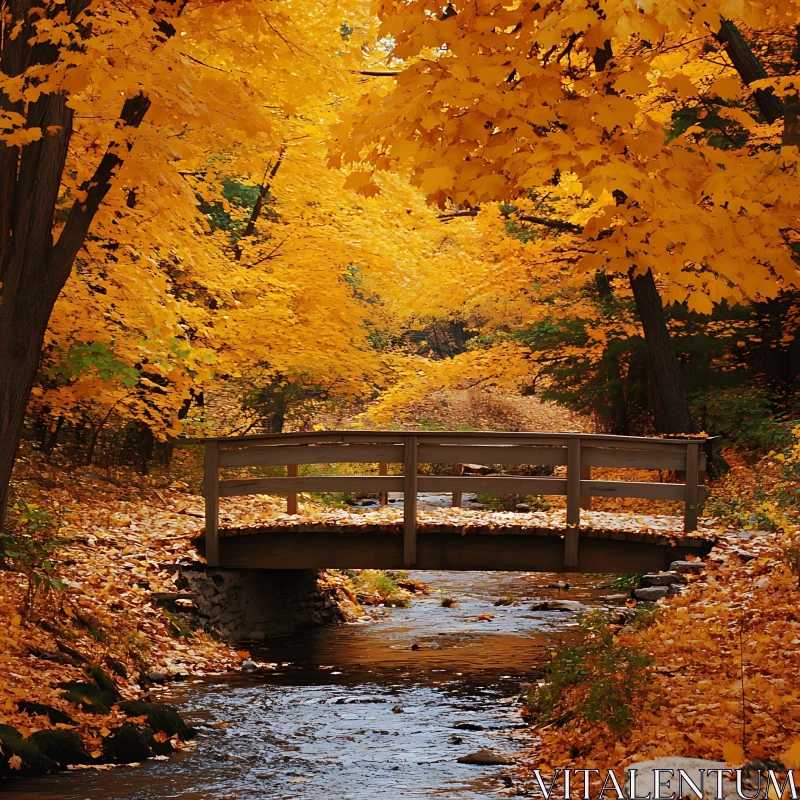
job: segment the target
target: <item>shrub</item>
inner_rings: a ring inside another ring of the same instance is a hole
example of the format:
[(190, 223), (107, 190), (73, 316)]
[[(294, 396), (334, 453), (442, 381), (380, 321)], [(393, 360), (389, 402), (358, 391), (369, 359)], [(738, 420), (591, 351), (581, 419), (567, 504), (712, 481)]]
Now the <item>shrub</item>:
[(57, 576), (53, 559), (54, 553), (62, 543), (52, 535), (59, 522), (53, 515), (19, 498), (10, 510), (8, 528), (0, 531), (0, 566), (22, 573), (26, 579), (26, 589), (21, 614), (24, 619), (30, 618), (38, 601), (44, 599), (54, 590), (62, 591), (66, 586)]
[(594, 611), (579, 617), (579, 622), (585, 633), (584, 640), (579, 644), (564, 646), (554, 654), (546, 680), (527, 694), (526, 703), (532, 714), (538, 721), (565, 720), (579, 715), (590, 722), (604, 722), (616, 735), (628, 729), (634, 719), (636, 705), (644, 699), (647, 682), (647, 667), (652, 662), (647, 654), (637, 649), (618, 644), (608, 629), (613, 616), (607, 612)]
[(628, 592), (638, 587), (643, 574), (644, 573), (637, 573), (629, 574), (621, 573), (615, 575), (608, 585), (612, 590)]

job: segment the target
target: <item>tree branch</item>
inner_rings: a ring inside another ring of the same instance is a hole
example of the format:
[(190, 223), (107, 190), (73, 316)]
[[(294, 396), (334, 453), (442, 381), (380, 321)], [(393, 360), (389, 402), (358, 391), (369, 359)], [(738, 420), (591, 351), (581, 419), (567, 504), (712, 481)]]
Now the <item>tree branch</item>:
[(520, 215), (517, 219), (521, 221), (527, 222), (558, 230), (565, 231), (577, 234), (583, 234), (584, 227), (564, 220), (554, 219), (544, 217), (525, 215)]
[[(742, 36), (736, 25), (732, 21), (723, 19), (717, 37), (718, 41), (724, 45), (725, 50), (743, 81), (748, 86), (754, 81), (768, 77), (766, 70)], [(770, 89), (756, 89), (753, 96), (761, 112), (768, 122), (772, 123), (784, 115), (784, 104)]]

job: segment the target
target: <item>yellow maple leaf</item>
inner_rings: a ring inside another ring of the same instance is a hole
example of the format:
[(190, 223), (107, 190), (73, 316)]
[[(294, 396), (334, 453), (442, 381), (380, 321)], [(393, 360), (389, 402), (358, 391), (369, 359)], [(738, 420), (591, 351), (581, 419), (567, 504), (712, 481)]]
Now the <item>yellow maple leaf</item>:
[(22, 766), (22, 761), (21, 757), (17, 755), (12, 755), (8, 760), (9, 767), (14, 770), (21, 770)]
[(743, 763), (745, 759), (745, 754), (742, 746), (733, 742), (725, 742), (722, 747), (723, 758), (727, 764), (738, 765)]

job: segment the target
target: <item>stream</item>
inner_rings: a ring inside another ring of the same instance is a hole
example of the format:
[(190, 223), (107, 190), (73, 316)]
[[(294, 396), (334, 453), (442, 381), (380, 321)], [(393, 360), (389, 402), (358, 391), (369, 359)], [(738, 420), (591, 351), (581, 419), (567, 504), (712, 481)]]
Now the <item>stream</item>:
[[(558, 590), (545, 588), (558, 576), (539, 573), (413, 572), (409, 574), (434, 589), (428, 596), (416, 595), (408, 608), (378, 608), (376, 620), (274, 637), (252, 652), (254, 659), (279, 665), (273, 670), (174, 684), (162, 698), (177, 703), (189, 722), (200, 728), (196, 746), (168, 759), (105, 771), (83, 770), (18, 782), (5, 788), (17, 800), (40, 798), (124, 800), (263, 800), (375, 800), (379, 798), (495, 798), (514, 783), (513, 767), (458, 764), (457, 758), (485, 747), (508, 756), (525, 744), (527, 736), (519, 711), (519, 685), (541, 674), (551, 648), (576, 624), (574, 613), (530, 611), (531, 600), (558, 596)], [(605, 576), (572, 576), (568, 598), (590, 603), (609, 590), (597, 587)], [(458, 599), (455, 608), (441, 607), (442, 593)], [(499, 598), (515, 598), (514, 605), (494, 606)], [(476, 619), (490, 613), (491, 620)]]

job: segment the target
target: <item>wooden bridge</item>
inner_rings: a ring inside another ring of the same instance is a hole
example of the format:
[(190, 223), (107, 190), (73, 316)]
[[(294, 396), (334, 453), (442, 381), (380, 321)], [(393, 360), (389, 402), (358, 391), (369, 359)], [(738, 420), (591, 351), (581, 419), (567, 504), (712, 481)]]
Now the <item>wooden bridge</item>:
[[(194, 440), (205, 445), (205, 534), (201, 542), (209, 565), (234, 568), (345, 568), (615, 572), (641, 572), (663, 569), (673, 560), (706, 553), (713, 542), (696, 534), (699, 507), (705, 499), (705, 468), (712, 440), (703, 438), (649, 438), (577, 433), (336, 431), (264, 435)], [(493, 515), (482, 512), (475, 523), (431, 521), (418, 513), (416, 500), (419, 492), (452, 493), (455, 505), (460, 507), (462, 492), (566, 496), (566, 524), (541, 526), (527, 520), (534, 514), (496, 515), (502, 522), (487, 522)], [(677, 501), (683, 505), (683, 531), (633, 533), (595, 526), (581, 526), (581, 509), (591, 509), (591, 497), (618, 497)], [(404, 493), (402, 520), (370, 522), (368, 513), (330, 526), (297, 516), (297, 492), (377, 493), (386, 506), (389, 491)], [(219, 526), (219, 498), (261, 494), (287, 495), (287, 514), (254, 527), (232, 529)], [(508, 475), (463, 475), (463, 464), (566, 467), (566, 476)], [(632, 468), (658, 471), (683, 482), (648, 482), (592, 479), (592, 467)], [(298, 474), (298, 465), (376, 465), (378, 474)], [(220, 470), (285, 467), (285, 476), (220, 478)], [(444, 465), (444, 469), (424, 469), (453, 474), (420, 474), (420, 465)]]

